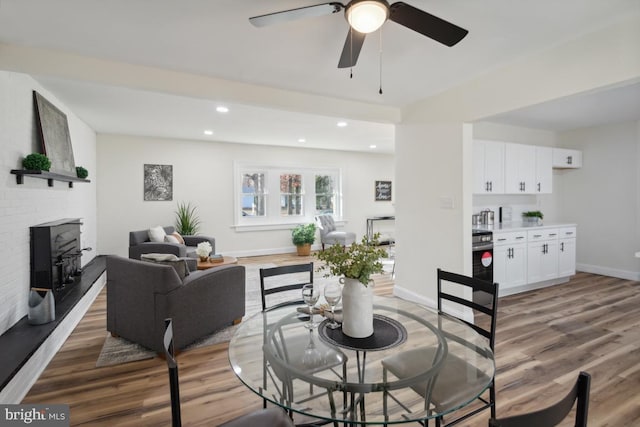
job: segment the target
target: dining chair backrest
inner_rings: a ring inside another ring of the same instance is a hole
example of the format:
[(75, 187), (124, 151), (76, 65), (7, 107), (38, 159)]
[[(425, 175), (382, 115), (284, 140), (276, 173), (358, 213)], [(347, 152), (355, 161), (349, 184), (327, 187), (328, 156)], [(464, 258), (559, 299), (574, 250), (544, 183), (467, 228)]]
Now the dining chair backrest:
[[(491, 350), (494, 350), (497, 314), (498, 292), (499, 287), (498, 283), (493, 283), (459, 274), (437, 269), (438, 295), (438, 311), (443, 313), (443, 301), (450, 301), (471, 309), (477, 314), (487, 315), (482, 319), (475, 319), (474, 322), (470, 322), (462, 316), (449, 313), (463, 322), (488, 339)], [(490, 296), (490, 303), (485, 305), (474, 302), (473, 299), (467, 299), (450, 293), (444, 290), (443, 282), (450, 283), (462, 287), (467, 287), (472, 292), (484, 292)]]
[(580, 372), (577, 380), (572, 389), (563, 399), (552, 405), (544, 409), (533, 412), (500, 419), (489, 419), (489, 427), (540, 427), (538, 426), (552, 427), (557, 425), (567, 417), (577, 400), (575, 423), (575, 427), (587, 427), (587, 422), (590, 388), (590, 375), (586, 372)]
[(172, 427), (181, 427), (181, 414), (180, 407), (179, 384), (178, 369), (174, 352), (172, 319), (168, 317), (165, 321), (165, 330), (163, 339), (165, 356), (167, 362), (169, 375), (170, 385), (172, 420)]
[[(300, 293), (294, 298), (271, 305), (267, 305), (267, 296), (278, 293), (301, 289), (306, 284), (313, 283), (313, 262), (301, 264), (289, 265), (267, 268), (260, 268), (260, 278), (262, 311), (283, 305), (295, 303), (303, 303)], [(277, 276), (277, 280), (265, 280)]]

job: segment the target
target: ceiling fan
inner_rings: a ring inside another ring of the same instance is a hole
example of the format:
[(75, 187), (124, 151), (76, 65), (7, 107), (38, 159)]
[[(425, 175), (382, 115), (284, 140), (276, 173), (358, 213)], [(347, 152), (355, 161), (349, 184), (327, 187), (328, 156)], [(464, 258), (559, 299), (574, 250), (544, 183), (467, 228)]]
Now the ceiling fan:
[(345, 5), (338, 2), (332, 2), (276, 12), (249, 18), (250, 23), (257, 27), (261, 27), (302, 18), (327, 15), (337, 13), (343, 10), (350, 27), (337, 68), (347, 68), (355, 66), (367, 33), (373, 32), (379, 28), (388, 20), (395, 22), (450, 47), (455, 45), (467, 35), (468, 31), (458, 26), (403, 2), (396, 2), (390, 5), (386, 0), (351, 0)]

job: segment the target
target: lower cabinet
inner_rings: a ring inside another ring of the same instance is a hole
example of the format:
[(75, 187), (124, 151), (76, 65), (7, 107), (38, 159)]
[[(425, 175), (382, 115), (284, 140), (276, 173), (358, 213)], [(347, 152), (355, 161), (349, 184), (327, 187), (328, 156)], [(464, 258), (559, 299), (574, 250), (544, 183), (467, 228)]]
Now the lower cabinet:
[(524, 286), (527, 282), (527, 276), (526, 272), (527, 264), (527, 251), (526, 244), (518, 244), (499, 246), (494, 247), (494, 282), (499, 283), (501, 289), (506, 289), (519, 286)]
[(565, 239), (559, 239), (558, 258), (558, 277), (565, 277), (573, 275), (576, 273), (576, 238), (567, 238)]
[(528, 253), (527, 258), (527, 283), (533, 283), (554, 279), (558, 277), (558, 240), (546, 240), (529, 243), (527, 249)]
[(528, 229), (528, 231), (506, 231), (494, 232), (494, 282), (499, 283), (501, 295), (505, 289), (507, 294), (521, 291), (519, 290), (509, 291), (510, 288), (517, 288), (536, 283), (551, 281), (555, 279), (568, 277), (575, 274), (576, 260), (576, 226), (569, 227)]

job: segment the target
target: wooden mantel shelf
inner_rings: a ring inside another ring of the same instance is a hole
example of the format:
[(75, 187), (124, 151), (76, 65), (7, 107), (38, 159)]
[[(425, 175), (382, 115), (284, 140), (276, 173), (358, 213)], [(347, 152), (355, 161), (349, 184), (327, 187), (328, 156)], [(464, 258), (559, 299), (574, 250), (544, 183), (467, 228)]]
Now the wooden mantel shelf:
[(24, 182), (24, 176), (29, 176), (34, 178), (45, 179), (48, 181), (48, 187), (54, 187), (54, 181), (68, 182), (69, 188), (73, 188), (73, 182), (83, 182), (87, 183), (92, 181), (74, 176), (60, 174), (46, 171), (36, 170), (25, 170), (21, 169), (19, 170), (11, 170), (11, 174), (16, 175), (16, 181), (18, 185), (23, 184)]

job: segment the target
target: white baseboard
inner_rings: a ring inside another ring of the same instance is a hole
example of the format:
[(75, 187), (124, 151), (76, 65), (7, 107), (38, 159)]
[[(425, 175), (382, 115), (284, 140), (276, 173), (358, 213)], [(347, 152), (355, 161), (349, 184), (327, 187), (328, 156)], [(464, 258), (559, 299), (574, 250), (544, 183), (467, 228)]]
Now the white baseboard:
[(51, 333), (43, 343), (0, 392), (0, 403), (5, 404), (19, 404), (39, 377), (83, 317), (91, 305), (106, 283), (106, 272), (104, 272), (62, 321)]
[(608, 276), (629, 280), (636, 281), (640, 281), (640, 272), (629, 271), (616, 269), (600, 266), (585, 264), (577, 264), (576, 269), (583, 272)]
[(528, 284), (520, 286), (507, 288), (501, 287), (499, 290), (499, 297), (502, 297), (524, 292), (530, 291), (568, 282), (571, 277), (565, 277), (561, 278)]
[[(241, 251), (232, 251), (228, 252), (224, 251), (219, 252), (224, 255), (236, 257), (249, 257), (253, 256), (274, 255), (288, 253), (296, 253), (297, 250), (295, 246), (288, 247), (272, 248)], [(311, 246), (311, 250), (316, 251), (321, 249), (321, 244), (315, 244)]]

